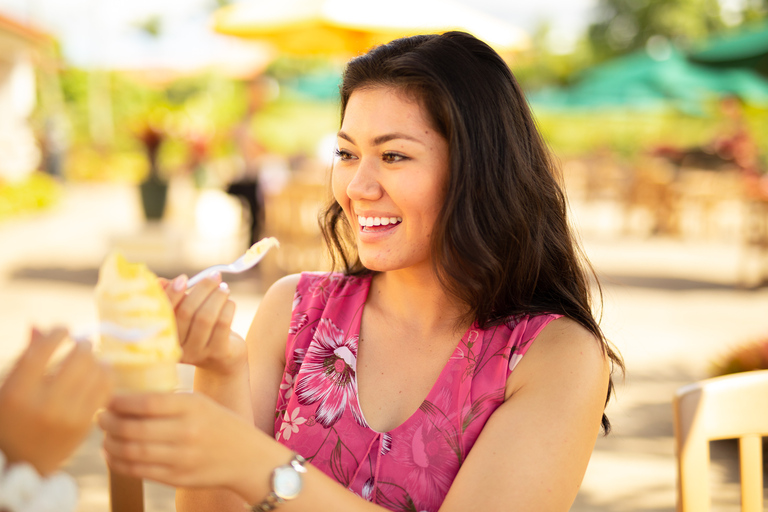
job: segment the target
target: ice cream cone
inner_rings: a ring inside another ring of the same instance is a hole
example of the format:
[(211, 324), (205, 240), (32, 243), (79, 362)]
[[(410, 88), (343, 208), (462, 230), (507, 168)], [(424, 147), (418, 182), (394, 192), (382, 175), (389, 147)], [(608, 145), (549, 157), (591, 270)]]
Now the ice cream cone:
[(155, 274), (142, 264), (129, 263), (120, 254), (112, 253), (107, 258), (101, 268), (96, 289), (96, 300), (100, 321), (108, 321), (125, 328), (143, 328), (156, 327), (156, 333), (144, 339), (129, 342), (102, 334), (98, 350), (101, 357), (113, 367), (116, 381), (115, 388), (117, 392), (173, 391), (178, 385), (176, 365), (181, 355), (173, 309), (165, 292), (160, 285)]

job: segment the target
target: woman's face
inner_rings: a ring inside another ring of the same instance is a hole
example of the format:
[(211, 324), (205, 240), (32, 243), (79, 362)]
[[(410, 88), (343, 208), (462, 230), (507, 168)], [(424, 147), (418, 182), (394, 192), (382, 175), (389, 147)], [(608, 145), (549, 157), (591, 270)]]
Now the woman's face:
[(430, 239), (436, 219), (444, 200), (448, 177), (449, 154), (448, 143), (433, 127), (420, 103), (394, 88), (376, 87), (355, 90), (350, 96), (338, 138), (338, 155), (334, 163), (332, 183), (335, 198), (342, 207), (355, 234), (359, 256), (364, 266), (370, 270), (383, 271), (430, 265)]

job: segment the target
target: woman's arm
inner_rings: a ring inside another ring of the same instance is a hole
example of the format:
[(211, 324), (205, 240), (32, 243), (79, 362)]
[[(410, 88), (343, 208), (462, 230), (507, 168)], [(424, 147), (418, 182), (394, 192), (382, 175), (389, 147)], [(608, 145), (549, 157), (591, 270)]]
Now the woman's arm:
[(286, 344), (291, 318), (293, 301), (300, 275), (291, 275), (278, 280), (267, 292), (250, 327), (246, 341), (248, 352), (248, 360), (254, 425), (270, 436), (274, 436), (275, 411), (279, 389), (286, 363), (285, 356)]
[[(244, 346), (247, 352), (247, 360), (243, 355), (241, 365), (234, 366), (238, 373), (229, 374), (229, 378), (223, 378), (220, 373), (207, 371), (198, 367), (195, 373), (195, 390), (203, 393), (236, 412), (272, 437), (277, 396), (285, 363), (284, 352), (291, 316), (292, 302), (299, 276), (285, 277), (272, 285), (262, 300), (249, 330)], [(176, 504), (179, 512), (191, 512), (215, 509), (242, 512), (243, 500), (232, 492), (219, 490), (179, 489), (177, 493)], [(231, 323), (231, 316), (220, 314), (217, 320), (222, 329)], [(208, 296), (222, 295), (216, 288), (211, 288)], [(235, 339), (228, 341), (235, 346), (243, 341)], [(218, 310), (214, 301), (214, 306), (209, 308), (214, 314)], [(189, 308), (193, 311), (200, 299)], [(221, 345), (225, 341), (222, 334)], [(186, 316), (197, 316), (193, 313)]]
[[(559, 319), (543, 330), (508, 381), (508, 399), (490, 418), (452, 485), (441, 510), (532, 511), (567, 511), (577, 492), (587, 466), (599, 429), (608, 382), (608, 363), (594, 337), (570, 319)], [(242, 503), (259, 503), (268, 495), (271, 470), (290, 461), (291, 452), (271, 436), (201, 395), (150, 395), (117, 397), (100, 421), (107, 434), (105, 447), (110, 464), (124, 472), (177, 486), (200, 487), (225, 487), (240, 497), (239, 507), (232, 503), (231, 510), (242, 511)], [(303, 476), (304, 487), (298, 498), (280, 506), (286, 512), (304, 510), (370, 511), (383, 509), (358, 497), (308, 463), (308, 472)], [(215, 510), (230, 510), (212, 502)]]
[(577, 323), (566, 317), (552, 322), (541, 332), (508, 380), (506, 401), (491, 416), (455, 479), (441, 510), (568, 511), (579, 489), (600, 429), (609, 379), (609, 364), (594, 336)]
[(195, 366), (194, 389), (205, 394), (246, 418), (251, 416), (248, 382), (248, 373), (245, 341), (231, 327), (235, 311), (235, 304), (229, 297), (229, 289), (221, 280), (221, 275), (217, 274), (200, 282), (190, 290), (186, 289), (187, 278), (183, 274), (170, 282), (160, 279), (174, 309), (182, 355), (181, 362)]

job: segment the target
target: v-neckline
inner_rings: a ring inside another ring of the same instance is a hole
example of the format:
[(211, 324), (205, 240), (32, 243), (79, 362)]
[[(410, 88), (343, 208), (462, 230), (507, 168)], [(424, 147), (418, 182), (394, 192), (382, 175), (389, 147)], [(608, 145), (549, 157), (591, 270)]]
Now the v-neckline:
[[(355, 369), (354, 392), (358, 410), (368, 429), (378, 435), (390, 434), (407, 426), (418, 414), (422, 404), (427, 401), (434, 401), (435, 389), (449, 370), (452, 362), (463, 358), (463, 352), (460, 347), (465, 343), (471, 331), (476, 330), (476, 325), (474, 321), (466, 330), (456, 344), (453, 351), (441, 370), (437, 378), (430, 388), (430, 390), (414, 412), (399, 425), (387, 431), (378, 431), (372, 428), (365, 417), (363, 409), (361, 405), (359, 396), (358, 375), (357, 364)], [(354, 324), (355, 328), (354, 337), (355, 351), (359, 356), (359, 345), (363, 314), (366, 306), (371, 286), (373, 275), (369, 275), (367, 279), (366, 288), (363, 295), (363, 301), (359, 310), (358, 318)]]

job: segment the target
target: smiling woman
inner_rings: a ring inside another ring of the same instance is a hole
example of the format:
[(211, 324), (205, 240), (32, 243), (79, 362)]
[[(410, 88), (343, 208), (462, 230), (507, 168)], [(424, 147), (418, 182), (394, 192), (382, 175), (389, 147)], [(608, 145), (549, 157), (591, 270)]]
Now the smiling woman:
[(177, 494), (177, 510), (241, 510), (244, 502), (253, 510), (346, 510), (444, 511), (461, 510), (568, 511), (576, 495), (601, 426), (609, 430), (603, 409), (611, 388), (611, 365), (622, 367), (621, 358), (611, 350), (591, 312), (588, 273), (568, 226), (565, 200), (555, 168), (510, 69), (488, 45), (464, 32), (397, 39), (349, 62), (341, 87), (342, 120), (332, 178), (334, 199), (322, 216), (324, 232), (338, 271), (289, 276), (275, 283), (264, 297), (245, 341), (230, 331), (232, 309), (217, 279), (206, 280), (185, 293), (183, 276), (166, 289), (176, 310), (185, 359), (196, 361), (195, 394), (119, 397), (101, 417), (109, 463), (116, 470), (182, 487)]

